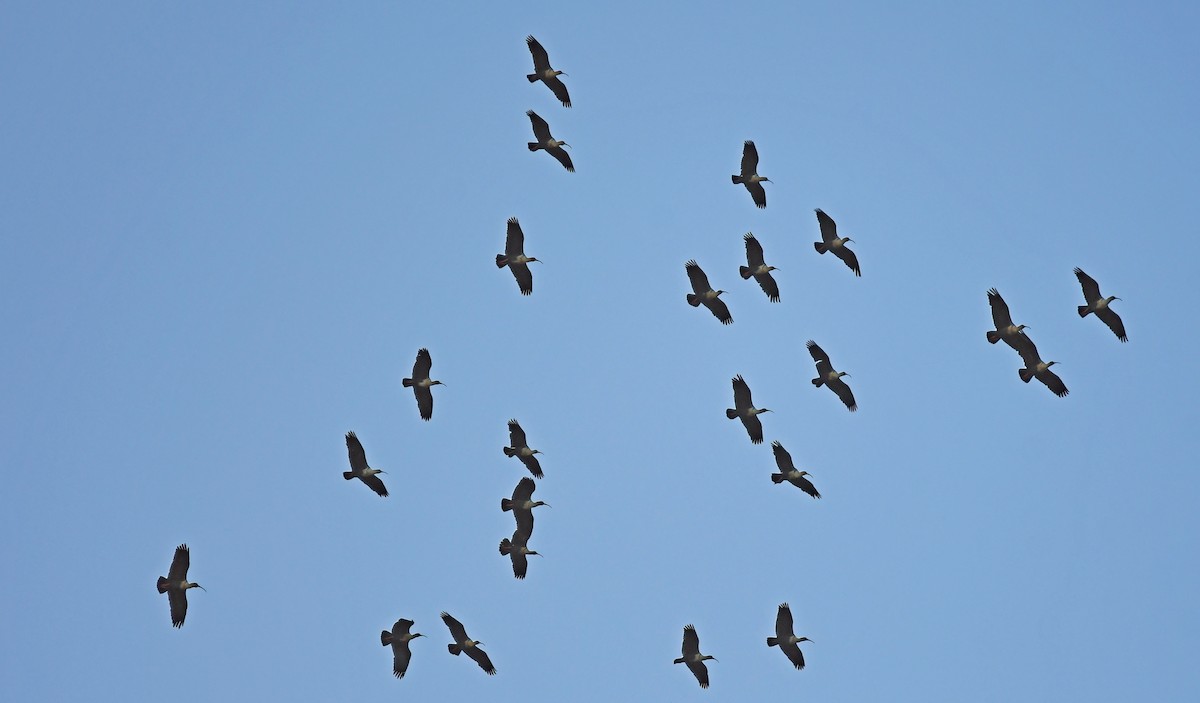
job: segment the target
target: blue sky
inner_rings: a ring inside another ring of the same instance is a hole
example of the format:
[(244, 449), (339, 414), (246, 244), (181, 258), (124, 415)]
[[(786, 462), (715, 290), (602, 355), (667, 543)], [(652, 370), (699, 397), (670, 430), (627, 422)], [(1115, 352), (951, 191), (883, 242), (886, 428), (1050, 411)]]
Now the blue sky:
[[(9, 3), (0, 13), (0, 321), (2, 509), (0, 688), (12, 700), (345, 700), (351, 697), (503, 701), (722, 700), (1194, 700), (1200, 627), (1195, 409), (1198, 373), (1185, 350), (1197, 342), (1191, 311), (1200, 143), (1196, 8), (1189, 3), (681, 3), (358, 5), (334, 9), (315, 3)], [(545, 453), (534, 547), (546, 554), (519, 583), (495, 547), (513, 528), (498, 506), (525, 472), (501, 453), (512, 416)], [(1072, 391), (1063, 400), (1017, 378), (1017, 354), (984, 341), (994, 285)], [(192, 546), (192, 578), (204, 585), (178, 632), (154, 586), (180, 542)], [(538, 265), (530, 299), (493, 262), (510, 216), (519, 217)], [(1078, 319), (1077, 265), (1096, 278), (1125, 320), (1131, 342), (1122, 345), (1094, 318)], [(685, 303), (684, 261), (695, 258), (725, 295), (736, 323), (727, 327)], [(733, 375), (743, 374), (767, 413), (761, 447), (724, 416)], [(855, 240), (863, 278), (813, 251), (820, 206)], [(811, 338), (850, 374), (859, 413), (812, 386)], [(346, 430), (355, 430), (393, 495), (385, 500), (343, 478)], [(569, 86), (574, 107), (563, 109), (544, 86), (528, 84), (527, 33), (540, 39)], [(779, 602), (790, 601), (809, 665), (800, 673), (765, 643)], [(779, 305), (737, 276), (747, 230), (759, 237), (782, 291)], [(397, 683), (377, 633), (404, 616), (421, 632), (408, 676)], [(447, 654), (442, 609), (456, 615), (492, 656), (498, 677)], [(420, 346), (433, 352), (436, 408), (427, 424), (401, 385)], [(761, 211), (731, 182), (745, 138), (757, 142), (770, 205)], [(531, 108), (571, 145), (577, 174), (526, 148)], [(823, 493), (821, 502), (772, 481), (771, 440), (781, 440)], [(716, 662), (704, 693), (675, 658), (688, 622)]]

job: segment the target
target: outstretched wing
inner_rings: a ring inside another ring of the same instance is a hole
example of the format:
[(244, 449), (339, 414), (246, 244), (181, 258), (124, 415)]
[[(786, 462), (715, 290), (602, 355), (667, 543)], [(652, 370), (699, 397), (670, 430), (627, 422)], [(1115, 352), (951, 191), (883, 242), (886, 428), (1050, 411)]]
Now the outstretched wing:
[(540, 143), (544, 143), (552, 139), (549, 126), (547, 122), (533, 111), (529, 109), (526, 114), (530, 118), (534, 135)]
[(996, 289), (992, 288), (987, 293), (989, 305), (990, 305), (994, 325), (997, 330), (1001, 330), (1006, 329), (1013, 324), (1008, 306)]
[(557, 75), (544, 79), (545, 84), (550, 88), (557, 99), (561, 102), (564, 107), (571, 108), (571, 100), (567, 89)]
[(508, 427), (510, 435), (510, 446), (514, 448), (519, 448), (527, 446), (527, 441), (525, 433), (515, 418), (508, 421)]
[(786, 640), (793, 635), (793, 618), (789, 604), (785, 602), (779, 605), (777, 614), (776, 625), (776, 636), (781, 642)]
[(752, 233), (746, 233), (744, 237), (747, 261), (749, 268), (754, 269), (764, 265), (764, 253), (761, 245)]
[(360, 480), (373, 490), (377, 494), (382, 497), (387, 497), (388, 493), (386, 488), (379, 476), (375, 474), (369, 475), (359, 475)]
[[(168, 578), (173, 584), (186, 579), (190, 564), (190, 553), (187, 544), (181, 544), (176, 548), (172, 562), (168, 574)], [(186, 609), (186, 602), (183, 607)]]
[(431, 390), (429, 387), (414, 386), (413, 388), (420, 415), (423, 420), (428, 421), (431, 419), (433, 410), (433, 398)]
[(515, 503), (524, 503), (530, 500), (536, 488), (536, 483), (531, 479), (527, 477), (521, 479), (515, 488), (512, 494), (512, 501)]
[(761, 209), (766, 207), (766, 195), (765, 190), (761, 182), (747, 182), (743, 183), (748, 191), (749, 191), (756, 206)]
[(741, 176), (744, 178), (756, 174), (759, 157), (756, 147), (753, 141), (748, 140), (744, 142), (744, 147), (741, 162)]
[(540, 479), (544, 476), (538, 460), (535, 455), (523, 455), (518, 458), (533, 476)]
[(348, 451), (349, 461), (352, 470), (357, 473), (369, 467), (362, 444), (358, 439), (355, 433), (352, 431), (346, 433), (345, 438)]
[(815, 210), (818, 221), (823, 242), (828, 244), (837, 238), (836, 224), (834, 220), (819, 208)]
[(415, 382), (429, 377), (432, 363), (430, 353), (427, 348), (421, 348), (418, 352), (414, 365), (412, 374), (412, 378)]
[(532, 273), (529, 267), (526, 263), (510, 263), (509, 267), (519, 287), (521, 294), (527, 296), (532, 294), (533, 290), (533, 280)]
[(547, 52), (537, 40), (530, 34), (526, 39), (527, 45), (532, 56), (535, 72), (539, 74), (550, 69), (550, 65)]
[(1049, 388), (1057, 397), (1064, 397), (1070, 393), (1061, 378), (1051, 370), (1047, 369), (1036, 375), (1036, 378)]
[(515, 216), (507, 220), (507, 225), (505, 249), (505, 255), (510, 261), (522, 255), (523, 251), (524, 235), (518, 220)]
[(568, 172), (575, 172), (575, 168), (570, 156), (562, 146), (557, 146), (545, 150), (558, 161), (559, 161)]
[(531, 537), (534, 527), (534, 518), (532, 509), (518, 509), (513, 511), (516, 523), (516, 532), (522, 534), (527, 541)]
[(746, 429), (753, 444), (760, 444), (764, 441), (762, 423), (757, 415), (744, 415), (741, 419), (743, 424)]
[(1097, 300), (1102, 298), (1099, 287), (1097, 282), (1080, 268), (1076, 267), (1074, 272), (1080, 284), (1086, 300), (1089, 304)]
[(690, 260), (685, 263), (685, 269), (694, 292), (698, 296), (705, 294), (712, 289), (710, 284), (706, 275), (695, 260)]
[(814, 361), (818, 363), (823, 362), (831, 367), (831, 363), (829, 357), (820, 346), (815, 343), (815, 341), (809, 340), (806, 345)]
[(689, 669), (695, 676), (701, 688), (706, 689), (710, 686), (707, 666), (701, 661), (688, 661), (687, 665)]
[(771, 302), (780, 302), (780, 296), (777, 283), (771, 274), (771, 272), (755, 274), (754, 276), (760, 287), (768, 297)]
[(443, 611), (440, 615), (450, 632), (455, 643), (461, 643), (469, 639), (466, 633), (464, 626), (456, 619), (447, 613)]
[(740, 374), (732, 379), (732, 383), (734, 395), (734, 404), (736, 409), (741, 410), (752, 408), (753, 404), (751, 392), (747, 384)]
[(464, 652), (471, 658), (489, 675), (496, 675), (496, 670), (486, 653), (477, 646), (464, 648)]
[(804, 657), (797, 644), (792, 643), (790, 644), (785, 643), (781, 645), (781, 649), (797, 670), (803, 669), (805, 665)]
[(1110, 308), (1103, 308), (1095, 313), (1114, 333), (1121, 342), (1128, 342), (1127, 337), (1123, 323), (1118, 314)]
[(183, 626), (186, 617), (187, 605), (186, 591), (174, 588), (168, 591), (168, 596), (173, 628), (179, 628)]
[(846, 264), (857, 276), (861, 276), (861, 272), (858, 260), (854, 252), (849, 249), (844, 245), (833, 249), (834, 254)]
[(777, 466), (785, 474), (794, 469), (794, 464), (791, 455), (783, 446), (779, 441), (772, 442), (772, 449)]
[(685, 658), (692, 657), (699, 653), (699, 643), (698, 634), (692, 624), (688, 624), (683, 628), (682, 653)]
[(726, 325), (731, 324), (733, 320), (726, 304), (718, 298), (708, 299), (703, 301), (704, 305), (708, 308), (717, 319)]
[(852, 392), (848, 385), (840, 378), (829, 381), (825, 384), (832, 390), (851, 412), (855, 412), (857, 409), (856, 403)]

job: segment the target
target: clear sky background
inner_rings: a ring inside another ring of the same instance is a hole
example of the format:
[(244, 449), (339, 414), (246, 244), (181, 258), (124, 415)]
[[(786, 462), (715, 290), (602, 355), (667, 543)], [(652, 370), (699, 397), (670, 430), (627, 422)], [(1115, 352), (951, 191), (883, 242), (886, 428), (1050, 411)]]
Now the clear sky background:
[[(1200, 541), (1195, 300), (1200, 10), (1192, 3), (495, 3), (11, 3), (0, 10), (0, 460), (7, 480), (0, 494), (0, 689), (7, 700), (419, 700), (1192, 701), (1200, 688)], [(526, 472), (501, 453), (509, 417), (519, 417), (545, 468), (530, 577), (518, 582), (496, 546), (514, 527), (497, 505)], [(985, 341), (993, 285), (1071, 389), (1066, 399), (1017, 378), (1018, 355)], [(509, 217), (519, 216), (537, 264), (532, 298), (493, 263)], [(178, 631), (154, 585), (182, 541), (192, 546), (190, 612)], [(816, 339), (850, 377), (861, 410), (849, 414), (829, 391), (814, 389), (805, 340)], [(1078, 319), (1077, 265), (1096, 278), (1127, 324), (1125, 345), (1095, 318)], [(767, 444), (752, 446), (739, 423), (725, 419), (734, 374), (744, 375), (765, 415)], [(346, 430), (355, 430), (393, 494), (386, 500), (343, 478)], [(527, 33), (541, 40), (572, 92), (571, 110), (528, 81)], [(813, 250), (820, 206), (855, 240), (863, 277)], [(456, 615), (494, 658), (496, 678), (448, 654), (440, 610)], [(737, 274), (747, 230), (760, 238), (783, 294), (777, 305)], [(809, 665), (800, 673), (765, 643), (779, 602), (790, 601)], [(684, 303), (691, 257), (727, 295), (733, 326)], [(397, 682), (377, 634), (404, 616), (421, 632), (407, 678)], [(433, 352), (436, 408), (427, 424), (401, 383), (421, 346)], [(532, 108), (572, 147), (577, 174), (526, 150)], [(825, 495), (819, 502), (772, 481), (771, 440), (781, 440)], [(757, 142), (770, 205), (761, 211), (731, 182), (746, 138)], [(684, 624), (696, 624), (713, 680), (705, 693), (676, 658)]]

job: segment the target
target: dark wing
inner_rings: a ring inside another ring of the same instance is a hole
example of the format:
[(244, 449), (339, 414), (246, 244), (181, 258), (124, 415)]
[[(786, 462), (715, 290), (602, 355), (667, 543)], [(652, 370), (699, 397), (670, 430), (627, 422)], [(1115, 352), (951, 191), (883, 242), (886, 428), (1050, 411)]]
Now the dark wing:
[(353, 431), (347, 433), (345, 437), (346, 441), (351, 469), (356, 473), (360, 473), (364, 469), (369, 468), (363, 447)]
[(799, 488), (805, 493), (816, 499), (820, 499), (822, 497), (813, 484), (805, 476), (800, 476), (795, 484)]
[[(189, 549), (186, 544), (181, 544), (176, 548), (172, 563), (168, 573), (168, 579), (174, 584), (186, 579), (188, 570), (190, 565), (190, 554)], [(182, 607), (186, 611), (186, 601)]]
[(779, 604), (777, 615), (775, 628), (776, 637), (782, 642), (793, 636), (794, 632), (793, 627), (793, 617), (788, 603)]
[(1058, 397), (1064, 397), (1070, 393), (1064, 383), (1053, 371), (1048, 369), (1036, 375), (1036, 378), (1044, 384)]
[(182, 627), (186, 616), (187, 608), (187, 600), (185, 591), (173, 587), (168, 593), (169, 602), (173, 627), (178, 628)]
[(695, 260), (689, 260), (685, 265), (686, 272), (694, 292), (697, 296), (703, 295), (712, 289), (706, 275)]
[(791, 455), (777, 440), (772, 443), (772, 449), (777, 466), (781, 472), (787, 473), (795, 468)]
[(741, 375), (737, 375), (732, 381), (735, 408), (739, 410), (747, 409), (753, 407), (752, 395), (747, 383), (746, 383)]
[(535, 136), (540, 143), (545, 143), (552, 138), (549, 126), (547, 122), (530, 109), (526, 114), (529, 116)]
[(1008, 306), (997, 290), (994, 288), (988, 291), (988, 301), (991, 308), (992, 318), (995, 326), (997, 330), (1005, 329), (1013, 324)]
[(519, 448), (527, 446), (527, 441), (525, 433), (515, 418), (508, 421), (508, 427), (510, 435), (510, 446), (514, 448)]
[(768, 272), (753, 275), (756, 280), (771, 302), (780, 302), (780, 296), (777, 283), (771, 274)]
[(557, 75), (544, 79), (544, 83), (551, 89), (557, 99), (561, 102), (564, 107), (571, 108), (571, 100), (567, 89)]
[(575, 168), (573, 165), (570, 155), (560, 146), (546, 149), (547, 152), (561, 163), (568, 172), (575, 172)]
[(757, 415), (746, 415), (741, 418), (742, 422), (746, 429), (753, 444), (761, 444), (763, 441), (763, 430), (761, 422)]
[(703, 301), (703, 303), (721, 323), (727, 325), (733, 322), (731, 315), (726, 304), (718, 298), (708, 299)]
[(701, 688), (705, 689), (709, 687), (709, 679), (707, 667), (702, 661), (690, 661), (686, 664), (698, 681)]
[(534, 526), (534, 520), (533, 511), (530, 509), (523, 510), (519, 509), (513, 511), (516, 522), (516, 531), (525, 537), (526, 541), (531, 538)]
[(400, 619), (395, 622), (391, 631), (394, 639), (398, 636), (404, 635), (409, 633), (414, 622), (407, 619)]
[(754, 269), (764, 264), (764, 253), (761, 245), (751, 232), (744, 235), (747, 262), (749, 267)]
[(1009, 346), (1024, 358), (1031, 349), (1034, 356), (1038, 354), (1032, 341), (1022, 330), (1015, 338), (1005, 337), (1002, 338), (1008, 346)]
[(489, 675), (496, 675), (496, 670), (486, 653), (477, 646), (465, 648), (463, 651), (471, 658)]
[(526, 554), (519, 549), (526, 546), (528, 537), (519, 529), (514, 532), (511, 540), (513, 548), (510, 553), (510, 557), (512, 562), (514, 577), (518, 579), (522, 579), (526, 578), (528, 562)]
[(1118, 314), (1110, 308), (1103, 308), (1095, 313), (1114, 333), (1121, 342), (1127, 342), (1127, 337), (1123, 323)]
[(1097, 300), (1102, 298), (1098, 283), (1081, 269), (1077, 267), (1074, 272), (1081, 285), (1082, 290), (1086, 300), (1089, 304)]
[(847, 384), (839, 378), (829, 381), (825, 384), (832, 390), (851, 412), (857, 411), (857, 407), (851, 390)]
[(833, 250), (834, 254), (846, 264), (857, 276), (861, 276), (860, 267), (855, 253), (849, 249), (844, 245)]
[(540, 466), (540, 463), (535, 455), (530, 455), (528, 456), (520, 456), (519, 459), (525, 466), (530, 473), (536, 478), (543, 478), (544, 475)]
[(691, 657), (699, 653), (699, 643), (698, 634), (693, 625), (689, 624), (683, 628), (682, 653), (685, 658)]
[(425, 348), (421, 348), (418, 352), (414, 365), (412, 378), (415, 382), (429, 377), (432, 364), (430, 352)]
[(520, 225), (516, 216), (507, 220), (507, 227), (505, 249), (505, 255), (510, 261), (515, 258), (523, 254), (524, 235)]
[(797, 670), (803, 669), (805, 664), (803, 655), (797, 644), (781, 643), (781, 649)]
[(747, 190), (749, 191), (756, 206), (761, 209), (766, 207), (766, 195), (765, 190), (761, 182), (745, 182), (744, 184)]
[(382, 481), (377, 474), (368, 475), (359, 475), (360, 480), (373, 490), (377, 494), (382, 497), (387, 497), (388, 493), (386, 488)]
[(411, 659), (410, 641), (406, 640), (402, 641), (397, 640), (393, 640), (392, 647), (394, 657), (393, 668), (394, 677), (401, 679), (404, 677), (409, 666)]
[(443, 611), (440, 615), (450, 632), (455, 643), (461, 643), (469, 639), (466, 633), (464, 626), (457, 620), (446, 612)]
[(828, 356), (819, 345), (816, 344), (815, 341), (809, 340), (806, 345), (814, 361), (818, 363), (823, 362), (831, 367), (831, 363)]
[[(512, 494), (512, 501), (515, 503), (523, 503), (530, 500), (536, 488), (536, 483), (531, 479), (526, 477), (521, 479), (515, 488)], [(522, 443), (524, 441), (522, 436)]]
[(431, 419), (433, 410), (433, 397), (430, 387), (424, 387), (414, 386), (413, 388), (419, 410), (420, 415), (422, 419), (428, 421)]
[(756, 174), (759, 157), (755, 144), (751, 141), (747, 140), (744, 144), (743, 154), (741, 162), (741, 175), (743, 178)]
[(550, 65), (547, 52), (537, 40), (530, 34), (526, 39), (527, 44), (532, 56), (535, 72), (540, 74), (549, 69)]
[(1022, 344), (1016, 350), (1020, 355), (1027, 369), (1034, 370), (1042, 361), (1035, 344), (1026, 335), (1022, 335), (1027, 342)]
[(822, 238), (825, 243), (828, 244), (837, 238), (836, 222), (819, 208), (815, 210), (818, 221)]
[(533, 280), (532, 273), (529, 267), (526, 263), (510, 263), (509, 267), (519, 287), (521, 294), (527, 296), (532, 294), (533, 290)]

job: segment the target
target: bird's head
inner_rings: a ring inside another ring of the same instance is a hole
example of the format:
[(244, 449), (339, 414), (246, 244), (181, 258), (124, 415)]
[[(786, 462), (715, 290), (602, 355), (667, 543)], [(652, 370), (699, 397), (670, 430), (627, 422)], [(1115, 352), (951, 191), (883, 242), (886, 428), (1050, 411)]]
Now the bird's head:
[(802, 477), (805, 476), (809, 476), (813, 475), (810, 472), (806, 471), (800, 471), (798, 475)]
[(559, 75), (566, 76), (570, 77), (566, 73), (560, 70), (554, 70), (552, 74), (556, 76)]
[(571, 148), (571, 145), (570, 145), (564, 141), (558, 141), (558, 146), (564, 147)]
[(1029, 328), (1027, 325), (1022, 324), (1017, 326), (1016, 331), (1019, 332)]
[(543, 501), (537, 501), (533, 503), (531, 507), (545, 506), (546, 507), (552, 507), (550, 504)]
[(704, 655), (701, 657), (701, 661), (708, 660), (719, 661), (715, 656), (709, 655)]
[(435, 385), (445, 385), (442, 381), (438, 380), (433, 380), (430, 382), (430, 386)]
[(774, 412), (770, 409), (766, 408), (762, 408), (757, 410), (759, 414), (770, 412)]
[(1047, 369), (1052, 366), (1057, 364), (1060, 362), (1055, 361), (1051, 361), (1046, 364)]
[(529, 257), (531, 258), (528, 258), (526, 263), (532, 262), (536, 262), (541, 263), (540, 259), (533, 257)]
[(778, 267), (772, 266), (768, 266), (768, 271), (779, 270)]
[(189, 583), (187, 587), (188, 588), (198, 588), (207, 591), (200, 584), (196, 583)]
[(847, 377), (851, 377), (849, 376), (851, 375), (846, 372), (843, 371), (838, 373), (839, 378), (844, 376)]
[(540, 450), (535, 449), (531, 451), (531, 454), (543, 454), (545, 453)]
[(1105, 301), (1109, 303), (1116, 300), (1121, 300), (1121, 298), (1115, 296), (1111, 296), (1106, 299), (1107, 300)]
[(807, 641), (811, 642), (812, 640), (806, 637), (802, 637), (798, 638), (797, 643)]
[(718, 290), (716, 291), (715, 292), (715, 296), (719, 296), (726, 293), (726, 291), (724, 290)]
[(414, 633), (410, 635), (410, 639), (415, 639), (420, 637), (424, 637), (424, 635), (420, 633)]

